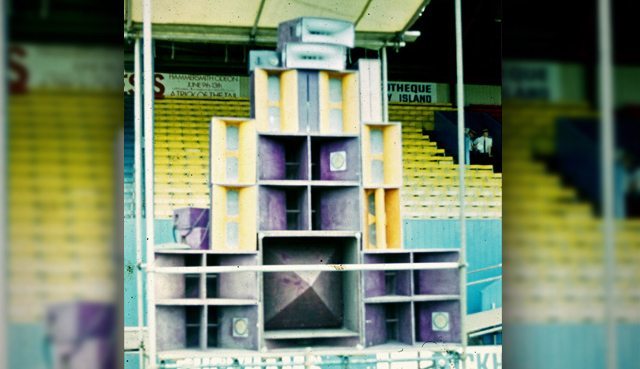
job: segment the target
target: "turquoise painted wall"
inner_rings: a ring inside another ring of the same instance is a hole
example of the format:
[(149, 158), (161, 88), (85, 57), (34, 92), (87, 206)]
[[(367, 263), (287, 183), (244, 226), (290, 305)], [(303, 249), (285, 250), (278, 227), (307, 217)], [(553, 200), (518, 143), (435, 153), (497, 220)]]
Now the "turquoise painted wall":
[[(548, 324), (532, 325), (512, 324), (504, 327), (504, 339), (508, 346), (519, 349), (505, 350), (503, 360), (505, 368), (532, 369), (601, 369), (605, 367), (606, 340), (604, 327), (599, 324)], [(640, 324), (622, 324), (617, 328), (618, 338), (618, 368), (631, 369), (640, 369)]]

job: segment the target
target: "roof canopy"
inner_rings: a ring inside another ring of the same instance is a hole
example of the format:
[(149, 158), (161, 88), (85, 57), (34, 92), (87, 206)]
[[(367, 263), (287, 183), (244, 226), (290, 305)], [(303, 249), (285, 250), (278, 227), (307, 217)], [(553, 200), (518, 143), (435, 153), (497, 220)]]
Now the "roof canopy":
[[(277, 40), (276, 30), (279, 23), (290, 19), (307, 16), (333, 18), (346, 20), (355, 24), (356, 34), (356, 47), (379, 48), (391, 43), (400, 46), (415, 39), (419, 33), (407, 32), (431, 0), (252, 0), (152, 0), (153, 38), (166, 40), (273, 45)], [(129, 36), (139, 36), (142, 20), (142, 0), (125, 0), (125, 25)]]

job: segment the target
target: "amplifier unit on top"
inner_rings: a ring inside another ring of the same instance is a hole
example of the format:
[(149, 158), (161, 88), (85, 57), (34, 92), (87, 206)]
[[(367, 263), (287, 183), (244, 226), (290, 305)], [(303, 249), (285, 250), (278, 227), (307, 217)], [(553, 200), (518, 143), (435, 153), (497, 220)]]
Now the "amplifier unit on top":
[(249, 70), (250, 72), (257, 68), (277, 68), (281, 66), (280, 53), (275, 51), (267, 50), (252, 50), (249, 54)]
[(355, 42), (355, 29), (353, 24), (347, 21), (332, 19), (309, 17), (303, 17), (280, 23), (278, 30), (278, 50), (284, 49), (285, 45), (289, 43), (317, 43), (339, 45), (353, 49)]
[(339, 70), (344, 70), (346, 66), (346, 48), (343, 46), (323, 44), (293, 43), (287, 43), (282, 53), (283, 66), (286, 68), (295, 69)]

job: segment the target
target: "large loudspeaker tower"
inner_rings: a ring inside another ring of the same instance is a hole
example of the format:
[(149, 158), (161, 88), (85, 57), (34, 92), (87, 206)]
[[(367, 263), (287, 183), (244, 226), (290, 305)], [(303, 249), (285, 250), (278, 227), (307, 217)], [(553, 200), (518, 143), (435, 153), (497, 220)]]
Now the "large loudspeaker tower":
[[(361, 59), (356, 70), (346, 70), (346, 53), (355, 43), (354, 25), (343, 21), (318, 18), (299, 18), (281, 24), (277, 51), (251, 51), (252, 118), (213, 117), (210, 131), (211, 209), (177, 209), (176, 228), (191, 250), (156, 250), (156, 261), (159, 266), (184, 266), (421, 263), (458, 261), (457, 250), (403, 250), (400, 194), (402, 183), (401, 131), (399, 122), (384, 122), (380, 61)], [(332, 271), (254, 272), (156, 276), (158, 351), (169, 351), (189, 348), (257, 350), (317, 346), (368, 347), (382, 344), (421, 345), (425, 342), (455, 344), (461, 342), (459, 273), (457, 269), (440, 270)], [(205, 230), (209, 244), (203, 244)], [(200, 230), (190, 238), (192, 229)]]

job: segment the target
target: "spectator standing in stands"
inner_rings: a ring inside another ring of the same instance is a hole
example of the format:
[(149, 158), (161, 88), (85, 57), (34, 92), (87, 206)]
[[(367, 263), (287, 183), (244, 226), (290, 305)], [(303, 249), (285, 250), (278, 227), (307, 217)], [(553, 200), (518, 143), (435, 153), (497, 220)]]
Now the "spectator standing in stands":
[(475, 137), (475, 131), (469, 128), (465, 128), (465, 164), (467, 165), (471, 164), (471, 158), (475, 151), (474, 139)]
[(478, 153), (479, 159), (479, 164), (488, 165), (492, 164), (492, 139), (489, 135), (489, 132), (487, 128), (483, 128), (483, 135), (479, 137), (474, 141), (474, 145)]

